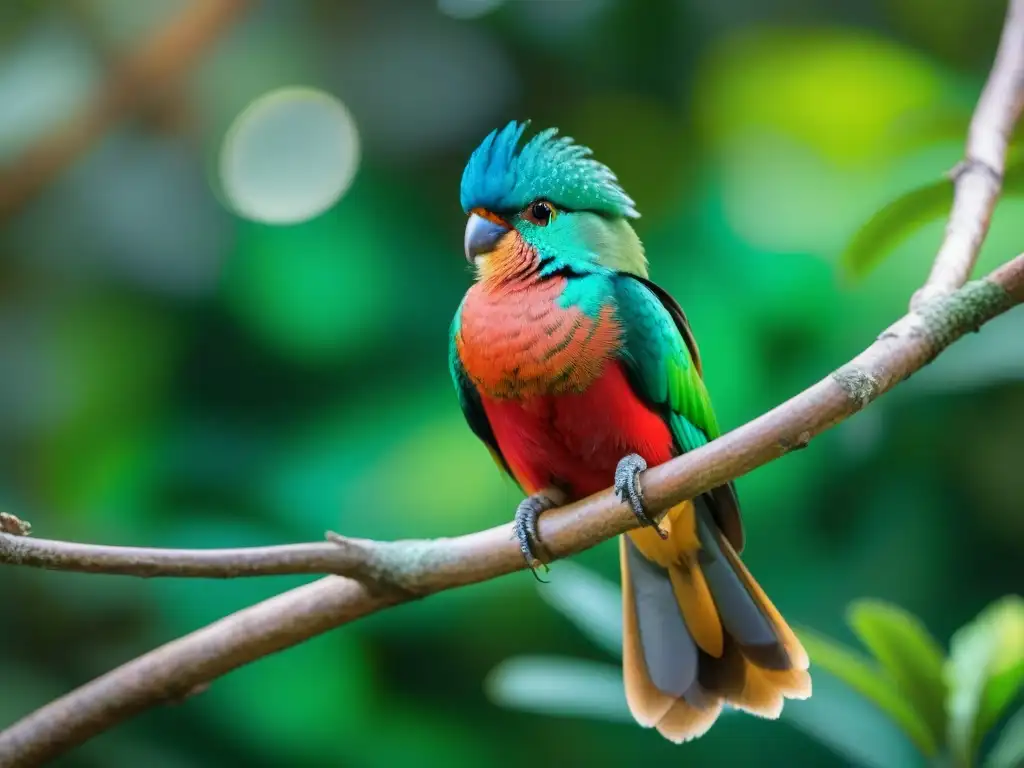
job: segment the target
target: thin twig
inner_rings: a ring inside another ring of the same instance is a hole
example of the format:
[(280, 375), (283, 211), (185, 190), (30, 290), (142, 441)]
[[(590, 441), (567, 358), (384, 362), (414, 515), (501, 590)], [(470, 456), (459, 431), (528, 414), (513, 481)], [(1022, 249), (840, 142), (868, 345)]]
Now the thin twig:
[[(362, 581), (332, 575), (247, 608), (131, 661), (34, 712), (0, 733), (0, 766), (37, 765), (152, 706), (176, 699), (240, 666), (387, 607), (447, 589), (491, 579), (525, 567), (509, 524), (453, 539), (389, 542), (340, 539), (336, 542)], [(928, 363), (948, 345), (1024, 300), (1024, 253), (985, 279), (973, 282), (910, 313), (881, 334), (873, 344), (842, 368), (773, 410), (703, 446), (642, 474), (645, 499), (653, 510), (662, 510), (776, 459), (848, 417)], [(545, 513), (540, 519), (540, 537), (555, 558), (571, 555), (631, 529), (637, 520), (610, 489), (582, 501)]]
[(1024, 0), (1010, 0), (1000, 41), (993, 66), (970, 123), (964, 159), (951, 172), (955, 187), (954, 201), (944, 239), (926, 282), (912, 297), (911, 308), (915, 308), (932, 298), (952, 292), (964, 284), (970, 277), (989, 229), (990, 221), (1001, 191), (1008, 144), (1024, 106)]
[[(653, 511), (662, 510), (748, 472), (796, 448), (806, 446), (813, 437), (840, 422), (916, 372), (957, 339), (1024, 300), (1024, 253), (983, 279), (963, 285), (977, 257), (1000, 186), (1006, 139), (1021, 109), (1021, 42), (1024, 38), (1024, 0), (1012, 0), (998, 56), (974, 118), (968, 143), (968, 166), (957, 181), (956, 198), (946, 240), (927, 285), (913, 300), (911, 312), (884, 332), (864, 352), (826, 378), (766, 414), (704, 446), (643, 473), (644, 498)], [(0, 733), (0, 767), (36, 765), (57, 756), (146, 708), (182, 699), (235, 668), (386, 607), (443, 590), (500, 576), (525, 567), (508, 524), (458, 538), (422, 541), (380, 542), (334, 538), (353, 579), (333, 575), (252, 606), (129, 662), (32, 713)], [(584, 500), (546, 513), (540, 520), (540, 535), (552, 557), (566, 557), (630, 529), (637, 521), (610, 489)], [(74, 548), (42, 556), (49, 565), (74, 563)], [(280, 556), (294, 548), (249, 550), (257, 561)], [(320, 543), (307, 546), (312, 557), (323, 556)], [(197, 556), (209, 567), (210, 552)], [(92, 550), (93, 564), (102, 559)]]
[(17, 530), (6, 527), (4, 516), (0, 513), (0, 564), (19, 565), (59, 571), (124, 575), (142, 577), (211, 578), (222, 579), (244, 577), (296, 574), (352, 574), (351, 560), (341, 548), (329, 542), (231, 549), (170, 549), (99, 545), (16, 536)]
[(32, 145), (20, 156), (0, 170), (0, 221), (14, 214), (136, 107), (150, 105), (155, 95), (179, 81), (207, 50), (241, 14), (250, 0), (193, 0), (178, 17), (146, 39), (112, 71), (109, 79), (81, 113)]

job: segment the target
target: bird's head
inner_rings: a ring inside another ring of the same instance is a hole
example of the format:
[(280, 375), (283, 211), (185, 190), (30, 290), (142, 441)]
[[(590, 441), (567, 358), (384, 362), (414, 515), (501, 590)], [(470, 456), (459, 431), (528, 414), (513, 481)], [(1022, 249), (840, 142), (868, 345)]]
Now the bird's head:
[(593, 159), (591, 150), (567, 137), (557, 137), (557, 128), (542, 131), (520, 147), (519, 143), (528, 124), (512, 121), (502, 129), (491, 132), (474, 151), (465, 168), (461, 184), (461, 204), (468, 217), (464, 243), (466, 259), (476, 267), (479, 279), (498, 284), (527, 274), (566, 271), (582, 274), (610, 270), (626, 271), (646, 276), (646, 262), (642, 246), (628, 219), (639, 217), (632, 199), (625, 193), (611, 169)]

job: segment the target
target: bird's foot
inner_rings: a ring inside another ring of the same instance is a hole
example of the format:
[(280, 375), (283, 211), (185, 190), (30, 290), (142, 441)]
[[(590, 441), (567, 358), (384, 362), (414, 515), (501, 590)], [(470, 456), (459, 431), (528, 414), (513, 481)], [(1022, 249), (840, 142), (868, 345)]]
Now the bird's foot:
[(538, 518), (544, 511), (556, 507), (558, 502), (545, 493), (536, 493), (523, 500), (518, 506), (515, 514), (513, 527), (515, 536), (519, 543), (521, 551), (527, 564), (538, 581), (544, 581), (537, 574), (536, 569), (537, 565), (543, 566), (545, 571), (549, 570), (547, 565), (536, 556), (535, 549), (540, 543), (538, 531)]
[(638, 478), (639, 474), (647, 469), (648, 465), (644, 458), (637, 454), (629, 454), (621, 459), (616, 468), (614, 478), (614, 487), (621, 500), (628, 503), (642, 526), (653, 527), (662, 539), (666, 539), (668, 535), (649, 515), (645, 507), (643, 497)]

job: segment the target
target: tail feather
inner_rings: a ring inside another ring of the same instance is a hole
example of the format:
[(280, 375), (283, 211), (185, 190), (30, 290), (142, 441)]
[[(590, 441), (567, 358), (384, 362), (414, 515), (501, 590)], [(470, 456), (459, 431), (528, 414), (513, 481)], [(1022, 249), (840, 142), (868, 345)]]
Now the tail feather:
[[(791, 629), (747, 570), (715, 522), (702, 498), (696, 504), (686, 503), (669, 512), (662, 523), (669, 529), (669, 540), (662, 542), (637, 531), (621, 538), (620, 547), (624, 618), (624, 673), (627, 701), (636, 720), (646, 727), (655, 727), (665, 737), (677, 743), (701, 736), (714, 724), (725, 703), (770, 720), (779, 717), (785, 698), (804, 699), (812, 693), (807, 654)], [(684, 542), (693, 551), (678, 551)]]
[(696, 501), (695, 519), (700, 547), (698, 561), (710, 586), (725, 632), (732, 636), (743, 649), (746, 656), (763, 668), (785, 670), (792, 666), (776, 625), (758, 597), (751, 590), (725, 551), (730, 546), (715, 525), (703, 499)]
[(644, 727), (655, 727), (673, 707), (676, 697), (659, 690), (652, 681), (647, 669), (644, 652), (640, 644), (640, 630), (635, 589), (632, 582), (632, 573), (627, 561), (629, 554), (627, 540), (623, 536), (620, 541), (620, 563), (622, 582), (624, 628), (623, 639), (623, 671), (625, 690), (628, 705), (635, 719)]
[(670, 710), (658, 723), (656, 727), (659, 733), (667, 739), (675, 743), (680, 743), (700, 737), (708, 731), (717, 719), (722, 709), (722, 700), (717, 700), (710, 707), (702, 708), (694, 707), (682, 699), (677, 699)]
[[(626, 547), (623, 572), (628, 574), (630, 586), (629, 595), (633, 605), (631, 618), (636, 626), (639, 649), (650, 680), (657, 689), (673, 697), (683, 697), (697, 680), (698, 649), (681, 612), (667, 571), (644, 557), (631, 542)], [(673, 610), (664, 610), (665, 606), (672, 606)]]
[[(809, 666), (809, 658), (800, 641), (760, 586), (754, 579), (731, 546), (727, 542), (723, 542), (723, 551), (735, 570), (751, 593), (758, 601), (762, 609), (769, 617), (789, 658), (792, 670), (807, 670)], [(808, 691), (810, 686), (808, 681), (807, 685)]]
[(735, 690), (730, 690), (726, 696), (726, 700), (733, 706), (754, 715), (768, 719), (776, 719), (781, 713), (783, 707), (784, 695), (764, 674), (765, 671), (743, 658), (743, 677), (741, 685)]
[(707, 581), (701, 568), (669, 567), (668, 572), (674, 593), (687, 629), (700, 649), (709, 655), (717, 657), (722, 655), (724, 640), (723, 628)]

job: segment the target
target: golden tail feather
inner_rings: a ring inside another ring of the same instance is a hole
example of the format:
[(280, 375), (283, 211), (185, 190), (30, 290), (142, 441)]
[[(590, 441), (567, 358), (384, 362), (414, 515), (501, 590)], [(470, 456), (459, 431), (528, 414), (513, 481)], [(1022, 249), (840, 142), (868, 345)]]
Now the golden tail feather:
[(761, 717), (775, 719), (780, 715), (785, 699), (805, 699), (812, 693), (807, 654), (795, 634), (742, 563), (733, 548), (717, 528), (703, 500), (681, 504), (667, 514), (662, 523), (669, 536), (664, 541), (651, 529), (632, 531), (620, 540), (624, 620), (623, 672), (628, 706), (639, 724), (654, 728), (672, 742), (683, 742), (703, 735), (714, 724), (725, 703)]

